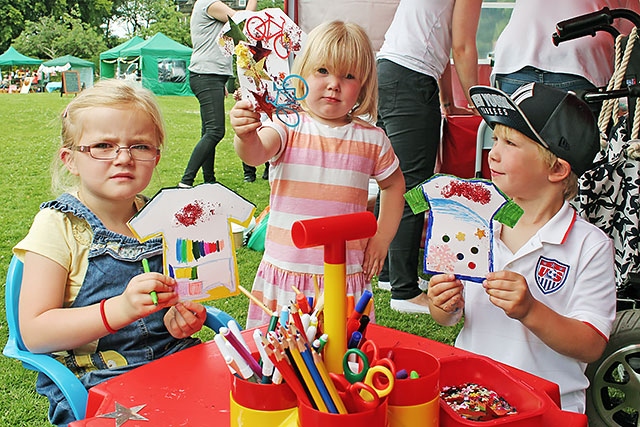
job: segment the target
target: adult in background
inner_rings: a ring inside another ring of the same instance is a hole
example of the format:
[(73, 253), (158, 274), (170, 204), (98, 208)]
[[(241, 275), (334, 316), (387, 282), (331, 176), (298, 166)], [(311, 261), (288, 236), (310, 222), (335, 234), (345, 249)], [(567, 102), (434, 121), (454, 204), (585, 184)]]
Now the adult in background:
[[(379, 85), (378, 125), (385, 130), (398, 157), (408, 191), (433, 175), (440, 137), (441, 119), (441, 108), (448, 115), (454, 107), (450, 89), (440, 92), (438, 83), (449, 63), (452, 53), (458, 76), (469, 104), (468, 89), (478, 83), (476, 35), (482, 0), (401, 0), (377, 58), (377, 70)], [(403, 312), (429, 313), (427, 297), (418, 286), (418, 266), (420, 242), (424, 225), (424, 214), (414, 215), (409, 206), (405, 203), (402, 219), (396, 235), (390, 246), (385, 268), (380, 276), (381, 282), (389, 281), (391, 289), (391, 309)]]
[[(538, 82), (567, 91), (585, 90), (606, 86), (613, 72), (615, 42), (611, 35), (603, 31), (597, 32), (595, 37), (588, 36), (560, 43), (557, 47), (552, 43), (551, 36), (555, 31), (556, 23), (581, 15), (597, 11), (605, 7), (612, 9), (623, 8), (640, 12), (640, 1), (634, 0), (517, 0), (509, 21), (495, 44), (495, 61), (491, 78), (494, 85), (510, 95), (522, 85), (531, 82)], [(629, 20), (619, 19), (613, 23), (623, 34), (628, 34), (633, 26)], [(593, 112), (598, 112), (600, 106), (590, 105)]]
[[(225, 111), (224, 107), (225, 93), (225, 85), (229, 77), (233, 75), (232, 64), (232, 58), (225, 56), (216, 42), (216, 38), (229, 17), (233, 16), (236, 11), (228, 6), (222, 0), (197, 0), (194, 5), (190, 21), (190, 28), (193, 50), (189, 67), (190, 75), (189, 79), (190, 87), (197, 98), (200, 105), (201, 123), (201, 138), (194, 148), (179, 185), (183, 187), (191, 187), (199, 170), (202, 169), (203, 178), (205, 183), (216, 183), (214, 167), (215, 159), (215, 148), (224, 136), (225, 132)], [(255, 11), (257, 7), (257, 0), (247, 0), (246, 10)]]

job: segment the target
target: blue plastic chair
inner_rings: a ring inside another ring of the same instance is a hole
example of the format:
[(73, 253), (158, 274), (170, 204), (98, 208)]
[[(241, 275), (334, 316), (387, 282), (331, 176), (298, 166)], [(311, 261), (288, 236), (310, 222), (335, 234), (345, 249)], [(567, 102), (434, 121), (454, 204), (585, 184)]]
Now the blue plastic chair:
[[(19, 298), (22, 281), (23, 264), (17, 257), (13, 256), (10, 263), (7, 274), (5, 294), (6, 316), (9, 329), (9, 337), (2, 353), (6, 356), (21, 361), (25, 368), (43, 373), (49, 377), (60, 389), (69, 403), (77, 421), (85, 418), (88, 393), (84, 386), (76, 376), (64, 365), (48, 355), (30, 352), (26, 347), (21, 336), (19, 325)], [(227, 313), (214, 307), (207, 306), (207, 317), (205, 325), (217, 332), (222, 326), (226, 326), (230, 320), (235, 321), (235, 319)]]

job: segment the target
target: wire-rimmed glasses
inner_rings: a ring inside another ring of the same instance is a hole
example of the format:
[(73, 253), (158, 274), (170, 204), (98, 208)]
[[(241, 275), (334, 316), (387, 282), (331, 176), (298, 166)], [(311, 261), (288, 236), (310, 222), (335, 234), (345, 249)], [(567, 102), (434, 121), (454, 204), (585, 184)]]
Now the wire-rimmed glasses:
[(148, 144), (136, 144), (129, 146), (120, 146), (116, 144), (107, 142), (100, 142), (89, 145), (85, 145), (74, 147), (74, 150), (87, 153), (93, 158), (99, 160), (113, 160), (117, 157), (121, 150), (127, 150), (131, 158), (138, 161), (154, 161), (160, 154), (160, 149), (156, 146)]

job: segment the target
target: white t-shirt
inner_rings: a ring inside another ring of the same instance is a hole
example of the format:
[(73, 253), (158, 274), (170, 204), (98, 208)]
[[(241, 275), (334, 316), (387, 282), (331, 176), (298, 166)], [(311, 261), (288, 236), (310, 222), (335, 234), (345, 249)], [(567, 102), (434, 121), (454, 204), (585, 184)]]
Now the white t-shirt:
[(450, 59), (452, 36), (452, 19), (455, 0), (401, 0), (398, 6), (392, 22), (386, 33), (384, 42), (377, 56), (378, 59), (386, 59), (414, 71), (439, 79)]
[[(556, 30), (556, 23), (578, 16), (600, 10), (604, 7), (630, 9), (640, 13), (640, 2), (633, 0), (517, 0), (509, 22), (497, 40), (495, 48), (495, 62), (491, 77), (492, 83), (496, 74), (509, 74), (528, 66), (551, 72), (572, 74), (585, 77), (597, 87), (606, 86), (612, 74), (615, 54), (614, 41), (611, 35), (603, 31), (597, 32), (596, 37), (587, 36), (561, 43), (556, 47), (552, 42), (552, 35)], [(617, 19), (613, 24), (624, 34), (628, 34), (633, 26), (627, 19)]]
[[(615, 317), (616, 305), (616, 291), (612, 243), (610, 238), (599, 229), (578, 216), (566, 201), (561, 210), (514, 255), (497, 237), (494, 246), (495, 271), (508, 270), (518, 272), (524, 276), (534, 298), (564, 316), (580, 320), (590, 325), (603, 336), (608, 337)], [(465, 325), (456, 340), (456, 346), (475, 353), (481, 354), (554, 382), (559, 385), (563, 410), (585, 413), (585, 390), (589, 384), (584, 372), (586, 364), (558, 353), (550, 348), (518, 321), (507, 317), (503, 310), (493, 305), (481, 285), (473, 282), (465, 282)], [(501, 236), (497, 229), (496, 236)]]

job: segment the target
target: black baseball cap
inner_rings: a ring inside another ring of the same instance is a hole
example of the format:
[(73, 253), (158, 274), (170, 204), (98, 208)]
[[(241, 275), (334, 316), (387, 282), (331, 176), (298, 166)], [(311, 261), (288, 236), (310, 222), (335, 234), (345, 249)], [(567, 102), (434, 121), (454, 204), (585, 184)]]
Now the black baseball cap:
[(470, 89), (470, 96), (477, 110), (492, 129), (499, 124), (515, 129), (543, 146), (560, 158), (568, 162), (574, 172), (579, 176), (590, 168), (597, 153), (600, 149), (600, 140), (599, 131), (594, 117), (588, 105), (574, 94), (539, 83), (529, 83), (520, 87), (510, 96), (496, 88), (485, 86), (475, 86)]

